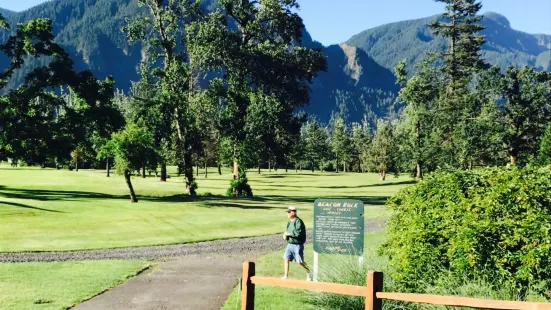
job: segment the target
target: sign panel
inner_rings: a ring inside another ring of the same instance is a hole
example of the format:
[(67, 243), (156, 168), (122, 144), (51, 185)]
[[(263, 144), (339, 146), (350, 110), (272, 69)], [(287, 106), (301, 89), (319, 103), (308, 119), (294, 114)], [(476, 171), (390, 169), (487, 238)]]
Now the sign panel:
[(319, 199), (314, 202), (314, 251), (319, 253), (332, 254), (362, 255), (364, 246), (364, 206), (363, 201), (346, 199)]

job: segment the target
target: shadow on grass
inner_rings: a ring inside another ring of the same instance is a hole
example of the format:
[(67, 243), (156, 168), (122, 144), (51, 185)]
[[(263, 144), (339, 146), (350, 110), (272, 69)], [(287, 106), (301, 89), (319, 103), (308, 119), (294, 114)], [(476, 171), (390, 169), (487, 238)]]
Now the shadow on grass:
[(54, 210), (36, 207), (31, 206), (19, 203), (9, 202), (4, 201), (0, 201), (0, 205), (6, 205), (14, 207), (29, 209), (31, 209), (41, 211), (59, 213), (64, 213), (66, 212)]
[[(229, 197), (221, 195), (198, 196), (178, 195), (173, 195), (169, 196), (137, 196), (140, 201), (163, 203), (176, 203), (195, 202), (207, 207), (224, 207), (248, 209), (271, 209), (286, 208), (289, 203), (296, 203), (313, 204), (315, 200), (319, 198), (340, 199), (356, 199), (361, 200), (367, 205), (384, 205), (389, 196), (354, 196), (346, 195), (335, 197), (320, 196), (268, 195), (249, 197)], [(129, 200), (128, 195), (115, 195), (102, 193), (75, 191), (22, 189), (10, 188), (0, 185), (0, 197), (15, 199), (46, 201), (70, 201), (99, 199), (104, 200), (112, 199), (117, 200)], [(30, 208), (44, 211), (59, 212), (59, 211), (38, 208), (18, 203), (6, 203), (16, 206)], [(254, 202), (259, 203), (258, 207), (253, 205)], [(281, 204), (281, 207), (272, 206), (274, 205)], [(260, 204), (273, 204), (271, 206)], [(397, 182), (401, 185), (405, 182)]]
[(352, 186), (316, 186), (298, 185), (300, 186), (294, 185), (287, 185), (279, 184), (274, 186), (275, 188), (279, 187), (286, 188), (294, 188), (301, 189), (299, 188), (328, 189), (352, 189), (363, 188), (380, 187), (400, 185), (409, 185), (414, 184), (417, 182), (414, 180), (410, 180), (406, 181), (392, 182), (360, 185)]
[(128, 195), (113, 195), (102, 193), (75, 191), (53, 190), (45, 190), (23, 189), (9, 188), (4, 186), (0, 186), (0, 197), (15, 199), (26, 199), (42, 201), (76, 200), (85, 199), (128, 199)]

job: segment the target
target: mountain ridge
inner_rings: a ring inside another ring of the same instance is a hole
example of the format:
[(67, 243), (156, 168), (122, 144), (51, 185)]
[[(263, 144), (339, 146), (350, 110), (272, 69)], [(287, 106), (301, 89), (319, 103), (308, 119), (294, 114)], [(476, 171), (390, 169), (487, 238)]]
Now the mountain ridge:
[[(318, 42), (305, 30), (301, 45), (313, 48), (320, 48), (328, 60), (329, 72), (321, 72), (312, 85), (311, 103), (304, 109), (325, 123), (336, 115), (342, 116), (348, 121), (359, 121), (366, 117), (373, 122), (378, 117), (385, 116), (394, 102), (398, 90), (393, 73), (394, 66), (403, 59), (408, 59), (410, 73), (414, 64), (420, 62), (425, 56), (427, 51), (437, 51), (446, 48), (446, 40), (433, 35), (425, 25), (439, 17), (436, 15), (419, 19), (390, 23), (363, 31), (343, 43), (325, 46)], [(127, 92), (132, 82), (140, 79), (136, 69), (143, 58), (141, 44), (130, 45), (121, 30), (125, 23), (125, 18), (133, 18), (145, 13), (144, 8), (139, 8), (134, 0), (56, 0), (43, 3), (21, 12), (7, 12), (6, 19), (12, 25), (42, 16), (51, 19), (56, 41), (70, 53), (78, 70), (91, 69), (98, 78), (104, 78), (109, 74), (117, 81), (116, 87)], [(497, 13), (487, 12), (483, 21), (488, 40), (482, 53), (492, 64), (521, 66), (532, 65), (543, 70), (551, 70), (551, 35), (532, 35), (512, 29), (507, 18)], [(15, 87), (23, 81), (25, 74), (38, 64), (43, 64), (43, 60), (31, 60), (23, 69), (19, 70), (10, 82), (10, 87)], [(204, 8), (216, 7), (216, 0), (203, 0)], [(0, 71), (7, 65), (7, 59), (0, 54)], [(8, 35), (9, 31), (0, 31), (0, 42), (4, 42)]]

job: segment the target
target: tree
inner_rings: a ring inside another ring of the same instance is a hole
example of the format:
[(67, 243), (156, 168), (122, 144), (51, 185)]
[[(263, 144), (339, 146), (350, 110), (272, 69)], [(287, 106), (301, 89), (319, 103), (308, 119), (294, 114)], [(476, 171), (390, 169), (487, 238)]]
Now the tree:
[[(37, 19), (18, 25), (14, 33), (0, 46), (0, 50), (10, 59), (10, 64), (0, 75), (0, 89), (4, 95), (0, 96), (0, 156), (4, 159), (9, 158), (16, 162), (23, 161), (27, 163), (44, 165), (48, 160), (63, 161), (69, 159), (71, 152), (79, 145), (86, 145), (93, 133), (104, 136), (120, 127), (124, 120), (112, 104), (114, 79), (107, 77), (105, 81), (98, 81), (90, 71), (74, 72), (73, 63), (66, 51), (53, 41), (52, 22), (46, 19)], [(10, 90), (4, 89), (10, 80), (31, 57), (45, 59), (44, 65), (37, 66), (25, 77), (25, 84)], [(72, 105), (52, 90), (66, 87), (70, 89), (81, 102), (77, 105)], [(0, 28), (10, 28), (0, 14)]]
[(399, 152), (401, 156), (401, 161), (407, 166), (413, 165), (415, 168), (415, 176), (419, 179), (423, 179), (423, 171), (425, 166), (436, 152), (434, 145), (431, 140), (431, 129), (434, 125), (433, 120), (438, 111), (434, 112), (434, 107), (439, 97), (442, 83), (437, 71), (425, 63), (421, 70), (414, 76), (407, 81), (407, 74), (405, 70), (406, 62), (404, 61), (399, 64), (395, 70), (398, 82), (402, 85), (402, 89), (400, 90), (399, 97), (406, 105), (397, 128), (397, 133), (399, 142)]
[(336, 162), (336, 172), (339, 173), (339, 163), (342, 163), (343, 165), (344, 172), (346, 172), (346, 162), (350, 159), (350, 155), (351, 151), (350, 149), (351, 145), (346, 126), (343, 119), (339, 117), (333, 121), (332, 132), (330, 140), (332, 150), (335, 156)]
[(435, 0), (446, 4), (446, 12), (441, 15), (439, 20), (432, 22), (429, 26), (433, 33), (444, 37), (448, 39), (448, 45), (447, 50), (439, 55), (444, 58), (445, 64), (442, 70), (449, 80), (451, 95), (455, 95), (454, 89), (458, 86), (462, 86), (469, 81), (473, 74), (486, 67), (480, 54), (481, 48), (485, 41), (483, 36), (477, 34), (485, 29), (480, 23), (482, 16), (477, 15), (482, 8), (482, 4), (477, 0)]
[(475, 74), (486, 68), (486, 66), (480, 53), (482, 46), (485, 42), (484, 37), (478, 34), (485, 28), (480, 24), (482, 16), (477, 15), (482, 7), (478, 0), (435, 0), (446, 4), (446, 10), (437, 21), (433, 22), (429, 26), (433, 33), (448, 39), (447, 49), (435, 55), (444, 78), (443, 91), (435, 102), (435, 106), (438, 112), (435, 116), (433, 130), (435, 137), (441, 137), (437, 145), (440, 145), (439, 160), (442, 165), (450, 167), (468, 166), (473, 156), (472, 152), (475, 147), (471, 144), (471, 140), (465, 138), (465, 133), (472, 133), (478, 131), (470, 126), (475, 124), (469, 120), (477, 117), (478, 107), (472, 105), (472, 91), (469, 87)]
[(516, 166), (521, 156), (525, 160), (531, 155), (536, 155), (538, 151), (540, 139), (543, 135), (547, 125), (551, 120), (550, 105), (549, 97), (551, 93), (551, 75), (546, 72), (537, 72), (532, 68), (525, 67), (524, 69), (520, 70), (510, 67), (506, 72), (502, 79), (502, 91), (506, 104), (502, 111), (506, 128), (505, 131), (504, 143), (510, 157), (510, 163)]
[[(138, 0), (139, 6), (145, 6), (148, 12), (147, 16), (138, 18), (126, 26), (125, 30), (131, 42), (142, 41), (147, 49), (147, 67), (152, 68), (157, 62), (162, 62), (162, 67), (154, 69), (152, 76), (148, 76), (149, 81), (155, 85), (155, 95), (154, 100), (148, 100), (151, 106), (161, 118), (164, 125), (170, 125), (170, 130), (175, 133), (176, 143), (174, 147), (179, 161), (183, 167), (186, 180), (186, 191), (191, 195), (195, 195), (196, 183), (194, 179), (192, 158), (193, 150), (199, 145), (195, 118), (190, 107), (195, 85), (195, 64), (192, 64), (188, 54), (188, 46), (186, 41), (185, 30), (192, 21), (199, 17), (199, 1), (193, 0), (172, 0), (168, 1), (148, 0)], [(162, 178), (166, 178), (166, 157), (162, 162)], [(173, 135), (167, 134), (164, 139), (168, 139)], [(172, 145), (171, 141), (167, 141), (165, 145)]]
[(329, 143), (329, 135), (327, 130), (325, 127), (321, 127), (319, 123), (315, 120), (313, 120), (307, 124), (306, 124), (302, 132), (305, 149), (305, 158), (310, 166), (313, 173), (318, 166), (321, 171), (321, 163), (329, 157), (330, 146)]
[(248, 134), (252, 130), (246, 130), (252, 120), (250, 107), (256, 104), (270, 105), (277, 103), (277, 109), (260, 109), (266, 111), (273, 111), (281, 128), (285, 129), (287, 124), (295, 122), (294, 110), (309, 103), (309, 85), (318, 72), (326, 69), (327, 65), (326, 60), (319, 49), (315, 50), (299, 46), (304, 29), (302, 19), (292, 11), (298, 7), (297, 0), (220, 0), (220, 9), (210, 14), (206, 19), (192, 23), (187, 29), (187, 36), (191, 58), (195, 64), (200, 65), (203, 69), (215, 71), (219, 74), (220, 80), (213, 83), (217, 85), (223, 85), (225, 90), (221, 107), (222, 113), (222, 134), (230, 140), (233, 145), (233, 178), (238, 179), (240, 171), (247, 167), (245, 162), (248, 156), (245, 149), (248, 140), (252, 140)]
[(363, 154), (367, 153), (372, 136), (370, 131), (369, 124), (365, 118), (361, 123), (352, 123), (352, 134), (350, 140), (351, 140), (353, 159), (356, 162), (359, 172), (365, 172), (366, 168), (362, 161)]
[(370, 170), (378, 172), (382, 180), (384, 181), (388, 172), (397, 172), (396, 159), (396, 151), (397, 147), (395, 143), (393, 128), (391, 124), (387, 121), (380, 120), (377, 125), (377, 129), (367, 155), (366, 161)]
[(130, 124), (123, 131), (113, 134), (110, 144), (109, 149), (113, 150), (115, 161), (115, 165), (118, 173), (124, 176), (130, 194), (131, 202), (136, 204), (138, 201), (131, 180), (131, 175), (133, 171), (138, 171), (152, 162), (156, 165), (156, 154), (153, 135), (146, 129), (137, 127), (136, 125)]
[(546, 128), (544, 135), (541, 141), (540, 146), (538, 158), (539, 163), (543, 165), (547, 165), (551, 164), (551, 123), (549, 123)]

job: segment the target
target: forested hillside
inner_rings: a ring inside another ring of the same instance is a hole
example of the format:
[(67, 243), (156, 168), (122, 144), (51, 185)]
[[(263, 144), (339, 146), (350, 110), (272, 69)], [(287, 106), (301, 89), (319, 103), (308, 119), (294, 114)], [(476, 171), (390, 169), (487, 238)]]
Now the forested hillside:
[[(325, 47), (313, 40), (306, 31), (302, 44), (306, 46), (321, 48), (329, 63), (329, 71), (321, 73), (312, 86), (312, 100), (306, 111), (316, 116), (323, 122), (328, 122), (335, 113), (349, 122), (358, 121), (366, 117), (374, 123), (376, 117), (386, 115), (396, 97), (397, 87), (392, 70), (402, 59), (408, 59), (408, 69), (425, 57), (427, 51), (439, 51), (446, 47), (445, 38), (435, 38), (426, 25), (437, 18), (433, 16), (428, 18), (385, 25), (360, 33), (344, 44)], [(121, 29), (126, 24), (125, 19), (140, 16), (145, 11), (137, 6), (137, 1), (125, 0), (58, 0), (45, 3), (20, 13), (6, 12), (6, 18), (11, 25), (39, 17), (52, 19), (57, 42), (69, 51), (78, 69), (90, 69), (101, 79), (111, 74), (115, 79), (117, 88), (127, 91), (133, 82), (138, 80), (137, 68), (144, 54), (139, 44), (129, 45)], [(551, 70), (551, 35), (531, 35), (511, 29), (507, 18), (494, 13), (486, 13), (483, 22), (487, 42), (483, 48), (483, 54), (490, 64), (499, 64), (502, 68), (511, 64), (519, 67), (528, 65), (547, 70)], [(16, 72), (9, 85), (13, 87), (20, 84), (30, 67), (43, 60), (35, 60), (27, 63), (25, 68)], [(204, 0), (204, 8), (209, 11), (216, 7), (216, 0)], [(4, 41), (9, 33), (0, 31), (0, 41)], [(0, 68), (5, 68), (6, 60), (0, 55)]]
[[(363, 32), (352, 37), (347, 43), (357, 46), (362, 49), (384, 67), (391, 69), (404, 59), (411, 65), (420, 61), (426, 57), (426, 52), (438, 52), (445, 48), (447, 43), (445, 38), (434, 36), (427, 25), (437, 19), (437, 15), (426, 18), (399, 22), (381, 26)], [(482, 55), (488, 63), (505, 68), (510, 65), (521, 67), (527, 65), (533, 66), (540, 70), (551, 70), (550, 52), (551, 46), (551, 35), (545, 34), (539, 34), (533, 35), (512, 29), (510, 23), (506, 17), (496, 13), (490, 12), (484, 14), (482, 25), (486, 28), (480, 33), (486, 37), (486, 42), (482, 48)]]

